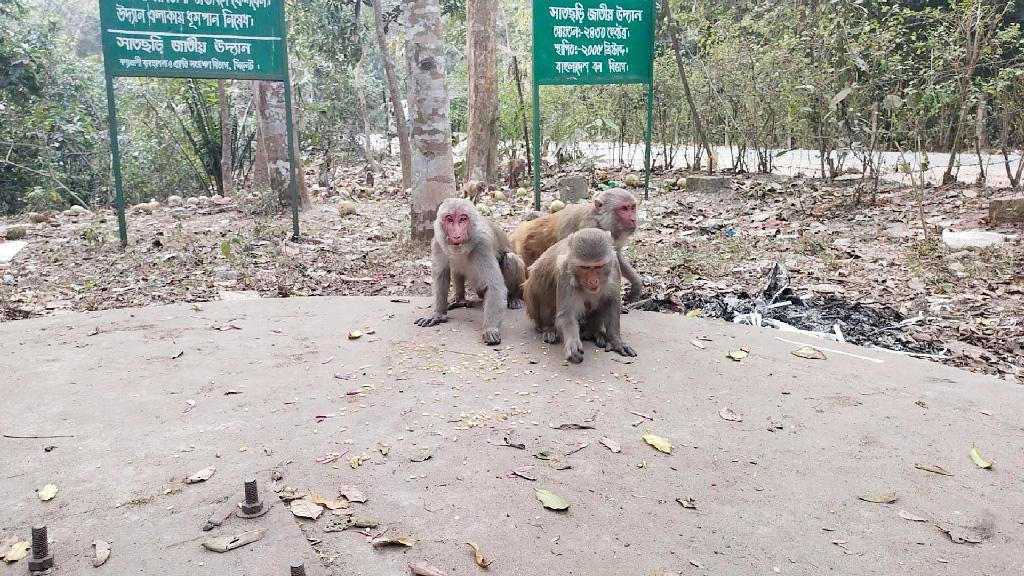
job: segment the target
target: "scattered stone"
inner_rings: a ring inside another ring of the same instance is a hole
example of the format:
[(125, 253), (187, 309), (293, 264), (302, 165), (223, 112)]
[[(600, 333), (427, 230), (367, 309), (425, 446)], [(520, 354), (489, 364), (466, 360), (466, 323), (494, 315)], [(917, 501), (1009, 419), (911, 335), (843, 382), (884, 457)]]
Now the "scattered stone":
[(349, 201), (344, 201), (339, 203), (337, 207), (338, 214), (343, 217), (356, 214), (357, 212), (357, 204), (353, 202)]
[(1004, 234), (980, 230), (969, 230), (958, 232), (944, 230), (942, 234), (943, 242), (951, 248), (980, 248), (998, 245), (1004, 242), (1007, 236)]
[(1007, 223), (1019, 223), (1024, 222), (1024, 197), (1001, 197), (992, 199), (989, 205), (989, 222), (992, 224)]
[(566, 204), (575, 203), (590, 197), (589, 180), (585, 175), (571, 175), (560, 178), (558, 183), (559, 195), (560, 200)]
[(6, 240), (20, 240), (26, 237), (28, 229), (28, 227), (24, 225), (17, 225), (7, 228), (5, 235)]
[(730, 177), (725, 176), (690, 175), (686, 177), (685, 187), (687, 191), (696, 193), (701, 192), (717, 193), (730, 191), (732, 182)]

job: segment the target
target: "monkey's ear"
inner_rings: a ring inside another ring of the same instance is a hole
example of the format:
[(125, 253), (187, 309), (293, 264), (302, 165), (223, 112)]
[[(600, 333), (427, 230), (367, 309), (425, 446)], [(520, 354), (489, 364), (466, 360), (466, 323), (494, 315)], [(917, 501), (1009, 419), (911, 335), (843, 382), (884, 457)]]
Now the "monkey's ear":
[(597, 209), (601, 209), (604, 204), (604, 195), (600, 192), (595, 195), (593, 201), (594, 205)]

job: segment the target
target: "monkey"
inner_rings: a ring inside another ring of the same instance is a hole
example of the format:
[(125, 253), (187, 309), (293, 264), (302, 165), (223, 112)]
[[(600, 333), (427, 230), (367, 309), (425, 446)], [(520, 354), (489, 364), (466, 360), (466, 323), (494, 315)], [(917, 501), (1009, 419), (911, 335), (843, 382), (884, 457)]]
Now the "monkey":
[(469, 199), (474, 205), (479, 202), (479, 199), (483, 192), (488, 190), (486, 183), (475, 180), (469, 180), (464, 184), (462, 189), (463, 193), (463, 197)]
[(620, 339), (621, 275), (612, 236), (609, 232), (594, 228), (585, 228), (569, 235), (547, 250), (530, 268), (524, 287), (527, 313), (545, 342), (551, 344), (564, 341), (565, 360), (574, 363), (582, 363), (584, 352), (581, 339), (593, 340), (597, 346), (624, 356), (637, 356), (636, 351)]
[(514, 190), (520, 186), (523, 177), (527, 169), (527, 161), (520, 157), (509, 158), (506, 164), (507, 176), (507, 184), (510, 190)]
[[(432, 273), (435, 305), (433, 316), (416, 319), (415, 324), (422, 327), (431, 327), (448, 321), (447, 312), (451, 309), (464, 307), (469, 308), (475, 305), (466, 299), (466, 281), (483, 300), (484, 318), (483, 341), (489, 345), (501, 344), (502, 308), (518, 309), (522, 307), (522, 285), (525, 279), (526, 268), (520, 257), (513, 252), (507, 236), (495, 223), (479, 214), (470, 200), (461, 198), (449, 198), (441, 202), (434, 225), (434, 238), (432, 242)], [(455, 285), (454, 302), (448, 303), (448, 295), (451, 283)]]
[(591, 203), (573, 204), (555, 213), (521, 223), (514, 232), (512, 238), (513, 247), (528, 268), (551, 246), (572, 233), (582, 229), (594, 227), (611, 232), (621, 273), (631, 284), (626, 299), (632, 301), (640, 298), (642, 287), (642, 281), (636, 272), (624, 258), (623, 249), (629, 237), (636, 229), (636, 198), (629, 192), (620, 188), (611, 188), (597, 193)]

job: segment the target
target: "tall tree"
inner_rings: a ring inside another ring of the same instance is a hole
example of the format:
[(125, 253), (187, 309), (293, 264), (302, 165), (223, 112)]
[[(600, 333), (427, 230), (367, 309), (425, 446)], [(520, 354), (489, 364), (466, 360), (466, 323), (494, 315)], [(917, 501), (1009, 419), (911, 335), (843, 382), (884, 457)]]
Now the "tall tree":
[(234, 190), (232, 136), (229, 100), (229, 96), (226, 89), (226, 81), (221, 78), (218, 82), (218, 89), (220, 109), (221, 155), (221, 170), (222, 178), (221, 195), (226, 196), (232, 195)]
[(498, 121), (498, 104), (496, 62), (496, 17), (498, 8), (496, 0), (466, 0), (466, 30), (468, 77), (468, 139), (466, 153), (466, 179), (487, 182), (495, 182), (497, 169)]
[[(684, 92), (691, 114), (701, 147), (705, 149), (708, 155), (708, 174), (712, 173), (714, 169), (713, 155), (708, 142), (690, 87), (676, 27), (672, 17), (670, 0), (664, 0), (664, 12), (673, 50)], [(699, 169), (699, 165), (695, 167)]]
[(408, 82), (411, 123), (412, 194), (411, 199), (412, 239), (419, 241), (429, 241), (433, 236), (433, 221), (440, 203), (455, 192), (454, 169), (451, 144), (450, 103), (446, 82), (445, 49), (440, 7), (437, 0), (410, 0), (403, 5), (405, 21), (407, 62), (410, 69)]
[[(259, 133), (258, 145), (262, 150), (256, 155), (263, 162), (253, 170), (262, 172), (266, 175), (271, 191), (275, 192), (282, 203), (290, 205), (290, 170), (288, 150), (288, 131), (283, 82), (255, 81), (254, 86)], [(303, 176), (303, 168), (299, 158), (294, 158), (298, 189), (298, 208), (308, 207), (310, 203)], [(295, 150), (298, 157), (298, 142), (295, 142)]]
[(403, 190), (411, 187), (412, 179), (411, 152), (408, 128), (397, 76), (387, 41), (386, 32), (383, 20), (383, 12), (380, 0), (371, 0), (375, 23), (375, 31), (385, 75), (386, 84), (392, 104), (396, 128), (398, 135), (402, 172)]

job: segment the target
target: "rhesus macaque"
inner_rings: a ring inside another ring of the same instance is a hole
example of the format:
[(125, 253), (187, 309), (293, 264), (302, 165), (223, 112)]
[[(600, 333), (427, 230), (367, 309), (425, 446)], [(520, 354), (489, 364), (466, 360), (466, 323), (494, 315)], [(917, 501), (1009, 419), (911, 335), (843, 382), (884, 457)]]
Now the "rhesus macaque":
[(591, 203), (573, 204), (555, 213), (522, 223), (517, 228), (512, 237), (513, 246), (528, 268), (552, 245), (576, 231), (587, 228), (599, 228), (611, 233), (621, 274), (631, 283), (627, 300), (637, 300), (641, 294), (642, 282), (635, 271), (624, 258), (622, 251), (629, 237), (636, 230), (636, 198), (629, 192), (620, 188), (611, 188), (597, 193)]
[(636, 352), (620, 339), (620, 301), (621, 277), (611, 233), (595, 228), (585, 228), (570, 235), (550, 248), (530, 267), (528, 278), (524, 286), (527, 312), (545, 342), (552, 344), (560, 339), (564, 342), (565, 360), (575, 363), (582, 363), (584, 352), (581, 339), (593, 340), (597, 346), (624, 356), (637, 356)]
[(507, 180), (507, 184), (509, 188), (513, 190), (519, 187), (527, 169), (527, 161), (523, 158), (517, 157), (515, 158), (511, 158), (506, 162)]
[(486, 183), (475, 180), (468, 180), (462, 188), (463, 197), (470, 200), (474, 205), (479, 202), (479, 198), (484, 192), (488, 190)]
[[(415, 323), (422, 327), (434, 326), (447, 321), (447, 310), (455, 308), (475, 306), (467, 300), (465, 292), (467, 281), (483, 300), (484, 318), (483, 341), (490, 346), (501, 343), (500, 334), (503, 308), (517, 309), (522, 307), (522, 286), (526, 270), (522, 261), (512, 250), (506, 234), (494, 223), (480, 215), (470, 200), (459, 198), (448, 198), (440, 205), (434, 226), (434, 238), (432, 244), (432, 269), (435, 304), (433, 316), (417, 319)], [(449, 304), (448, 294), (451, 282), (455, 285), (454, 301)]]

